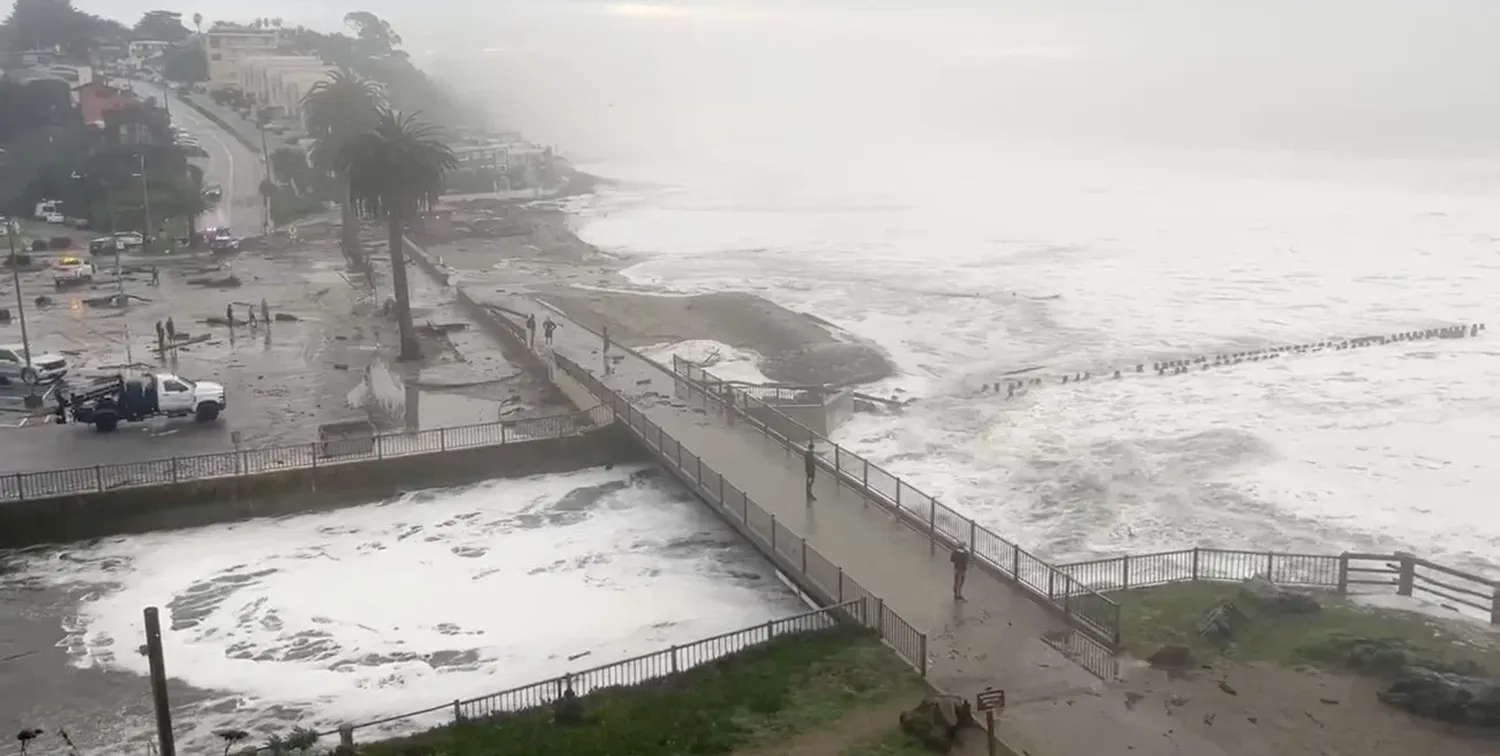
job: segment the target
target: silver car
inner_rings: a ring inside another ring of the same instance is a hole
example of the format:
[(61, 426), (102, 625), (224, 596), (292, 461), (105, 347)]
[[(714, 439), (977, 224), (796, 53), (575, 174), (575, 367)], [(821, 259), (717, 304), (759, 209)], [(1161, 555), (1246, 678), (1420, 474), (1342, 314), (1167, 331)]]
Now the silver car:
[(51, 353), (42, 353), (35, 349), (31, 350), (31, 365), (27, 365), (25, 349), (22, 344), (0, 344), (0, 383), (17, 383), (29, 385), (50, 383), (58, 381), (65, 377), (68, 371), (67, 359), (63, 356)]

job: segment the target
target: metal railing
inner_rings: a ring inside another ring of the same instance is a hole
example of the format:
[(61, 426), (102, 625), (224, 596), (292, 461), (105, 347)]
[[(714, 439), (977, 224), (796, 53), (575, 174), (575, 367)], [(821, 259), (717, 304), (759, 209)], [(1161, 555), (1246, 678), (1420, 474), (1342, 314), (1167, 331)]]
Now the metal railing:
[(835, 473), (845, 485), (849, 485), (898, 516), (902, 521), (947, 548), (967, 544), (981, 565), (1014, 581), (1033, 594), (1046, 600), (1077, 626), (1114, 651), (1120, 645), (1120, 609), (1118, 604), (1024, 549), (943, 504), (875, 464), (829, 440), (734, 385), (721, 380), (692, 363), (673, 356), (672, 372), (691, 394), (746, 419), (754, 427), (790, 449), (798, 447), (786, 435), (756, 418), (749, 410), (775, 414), (777, 421), (819, 441), (818, 455), (821, 466)]
[(248, 475), (457, 450), (576, 435), (608, 424), (613, 420), (608, 409), (599, 406), (588, 410), (527, 419), (319, 441), (301, 444), (48, 471), (0, 474), (0, 502), (40, 499), (66, 495), (89, 494), (124, 488), (174, 484), (188, 481)]
[(1474, 613), (1500, 626), (1500, 581), (1439, 564), (1406, 553), (1378, 554), (1347, 552), (1336, 555), (1323, 555), (1249, 551), (1207, 548), (1196, 548), (1093, 560), (1057, 566), (1082, 583), (1098, 591), (1117, 591), (1196, 581), (1236, 582), (1260, 576), (1278, 584), (1325, 589), (1346, 594), (1385, 589), (1403, 596), (1435, 597), (1457, 611)]
[(925, 676), (927, 669), (927, 635), (916, 629), (816, 549), (783, 525), (772, 515), (687, 449), (622, 397), (604, 385), (591, 372), (555, 353), (552, 358), (560, 369), (614, 410), (617, 421), (622, 422), (655, 453), (683, 480), (773, 559), (782, 571), (823, 593), (827, 600), (839, 604), (852, 600), (870, 599), (874, 605), (868, 623), (894, 651)]
[[(757, 647), (783, 636), (817, 632), (851, 624), (874, 630), (877, 626), (872, 614), (878, 601), (865, 595), (835, 605), (679, 645), (612, 663), (469, 699), (458, 699), (423, 709), (320, 732), (319, 738), (337, 735), (344, 744), (353, 745), (353, 733), (394, 723), (441, 714), (423, 721), (420, 726), (428, 727), (469, 719), (477, 719), (552, 705), (570, 688), (579, 696), (610, 687), (635, 685), (681, 673), (703, 664)], [(262, 747), (256, 753), (266, 753), (271, 749)]]

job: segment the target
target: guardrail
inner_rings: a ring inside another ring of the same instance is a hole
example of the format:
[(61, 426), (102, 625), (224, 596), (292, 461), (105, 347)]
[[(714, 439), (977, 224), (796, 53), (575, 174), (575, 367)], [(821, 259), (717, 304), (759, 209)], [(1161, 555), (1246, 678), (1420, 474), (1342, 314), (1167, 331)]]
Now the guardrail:
[[(680, 673), (732, 654), (743, 652), (783, 636), (816, 632), (851, 623), (864, 627), (875, 627), (870, 619), (872, 599), (862, 596), (836, 605), (706, 638), (608, 664), (470, 699), (459, 699), (423, 709), (317, 733), (319, 738), (338, 734), (342, 745), (354, 746), (354, 732), (439, 713), (447, 716), (423, 722), (422, 726), (433, 727), (449, 722), (477, 719), (552, 705), (569, 689), (581, 697), (603, 688), (635, 685)], [(272, 749), (262, 746), (255, 753), (269, 753)]]
[(1391, 588), (1395, 594), (1405, 596), (1432, 596), (1449, 602), (1454, 611), (1474, 610), (1494, 624), (1500, 626), (1500, 581), (1432, 562), (1407, 553), (1378, 554), (1351, 552), (1334, 555), (1322, 555), (1248, 551), (1206, 548), (1189, 549), (1078, 562), (1057, 567), (1097, 591), (1116, 591), (1195, 581), (1236, 582), (1259, 576), (1284, 585), (1319, 588), (1345, 593), (1362, 593), (1361, 585)]
[(576, 435), (609, 424), (613, 418), (605, 407), (596, 407), (589, 410), (533, 418), (409, 432), (397, 432), (362, 438), (330, 440), (301, 444), (48, 471), (0, 475), (0, 502), (47, 498), (66, 495), (95, 493), (124, 488), (151, 486), (332, 465)]
[(753, 408), (777, 414), (778, 420), (819, 441), (818, 463), (902, 519), (905, 523), (947, 548), (967, 544), (981, 565), (1012, 580), (1036, 596), (1044, 599), (1082, 630), (1113, 652), (1120, 646), (1120, 605), (1022, 548), (946, 506), (887, 471), (831, 441), (735, 386), (674, 355), (671, 372), (706, 400), (715, 402), (747, 420), (764, 434), (790, 449), (799, 448), (784, 435), (744, 411)]
[(864, 598), (873, 601), (875, 607), (869, 623), (879, 634), (881, 639), (925, 677), (927, 670), (927, 636), (916, 629), (832, 562), (739, 490), (640, 412), (627, 400), (604, 385), (592, 373), (562, 356), (553, 353), (555, 364), (613, 410), (617, 421), (622, 422), (655, 453), (686, 483), (692, 487), (726, 519), (738, 526), (759, 546), (764, 549), (783, 572), (803, 578), (837, 604)]

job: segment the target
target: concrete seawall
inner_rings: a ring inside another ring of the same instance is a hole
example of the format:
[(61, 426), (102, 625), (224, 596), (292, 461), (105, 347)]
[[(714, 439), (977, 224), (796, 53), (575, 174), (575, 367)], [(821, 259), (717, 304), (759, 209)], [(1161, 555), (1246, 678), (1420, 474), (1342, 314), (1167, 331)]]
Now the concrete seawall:
[(353, 506), (423, 488), (569, 471), (598, 466), (641, 461), (649, 458), (628, 430), (613, 424), (574, 435), (388, 458), (357, 461), (252, 474), (28, 500), (0, 505), (0, 548), (15, 548), (109, 536), (190, 527)]

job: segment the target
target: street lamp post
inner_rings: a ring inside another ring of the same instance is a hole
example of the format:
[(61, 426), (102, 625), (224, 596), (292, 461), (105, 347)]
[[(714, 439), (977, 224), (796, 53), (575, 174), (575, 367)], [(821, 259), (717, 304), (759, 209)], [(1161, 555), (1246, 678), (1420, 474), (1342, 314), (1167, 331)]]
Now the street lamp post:
[(28, 369), (32, 367), (32, 357), (29, 342), (29, 337), (24, 310), (24, 299), (19, 272), (19, 266), (16, 254), (15, 238), (19, 231), (19, 225), (7, 220), (6, 234), (7, 238), (15, 292), (25, 365)]

